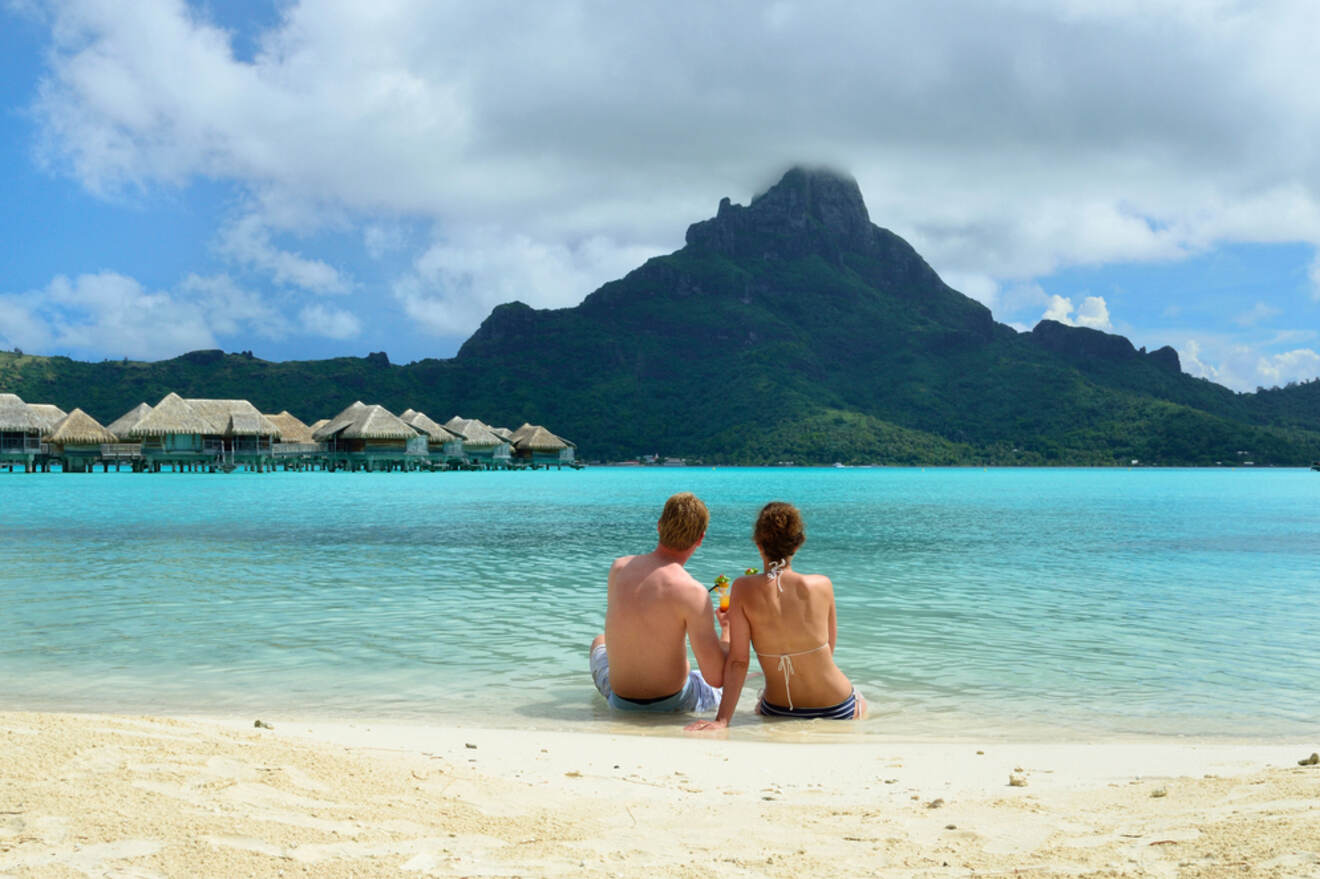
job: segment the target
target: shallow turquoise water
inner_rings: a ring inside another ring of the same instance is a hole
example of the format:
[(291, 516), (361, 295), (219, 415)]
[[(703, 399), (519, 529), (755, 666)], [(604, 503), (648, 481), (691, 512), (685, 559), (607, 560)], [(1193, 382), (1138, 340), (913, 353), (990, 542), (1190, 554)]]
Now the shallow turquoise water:
[(809, 536), (795, 567), (833, 576), (841, 620), (838, 663), (872, 701), (874, 714), (852, 734), (909, 737), (1038, 735), (1087, 738), (1157, 735), (1280, 737), (1315, 734), (1320, 715), (1320, 475), (1298, 470), (596, 469), (577, 472), (398, 474), (0, 474), (0, 621), (0, 707), (437, 719), (561, 728), (599, 722), (605, 716), (585, 670), (585, 647), (602, 626), (605, 572), (613, 555), (652, 548), (659, 505), (674, 490), (696, 490), (712, 510), (711, 533), (688, 567), (702, 582), (759, 562), (749, 536), (756, 510), (768, 499), (788, 499), (803, 508)]

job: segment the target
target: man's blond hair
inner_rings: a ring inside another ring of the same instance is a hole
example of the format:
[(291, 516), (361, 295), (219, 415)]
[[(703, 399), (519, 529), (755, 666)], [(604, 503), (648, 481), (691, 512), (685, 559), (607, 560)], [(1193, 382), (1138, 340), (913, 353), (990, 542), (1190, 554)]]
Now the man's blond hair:
[(658, 524), (659, 542), (669, 549), (681, 552), (689, 549), (698, 543), (704, 535), (709, 522), (709, 512), (704, 503), (691, 492), (682, 492), (672, 496), (667, 500)]

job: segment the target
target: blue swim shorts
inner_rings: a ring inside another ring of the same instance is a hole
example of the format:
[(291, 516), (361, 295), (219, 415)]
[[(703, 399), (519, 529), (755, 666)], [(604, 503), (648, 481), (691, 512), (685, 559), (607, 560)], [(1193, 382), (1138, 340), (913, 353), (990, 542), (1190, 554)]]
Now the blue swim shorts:
[(697, 669), (691, 670), (687, 681), (682, 689), (674, 695), (658, 701), (642, 703), (633, 701), (614, 694), (610, 686), (608, 658), (605, 645), (599, 645), (590, 654), (590, 670), (596, 687), (612, 708), (622, 711), (669, 713), (716, 710), (723, 690), (709, 686)]

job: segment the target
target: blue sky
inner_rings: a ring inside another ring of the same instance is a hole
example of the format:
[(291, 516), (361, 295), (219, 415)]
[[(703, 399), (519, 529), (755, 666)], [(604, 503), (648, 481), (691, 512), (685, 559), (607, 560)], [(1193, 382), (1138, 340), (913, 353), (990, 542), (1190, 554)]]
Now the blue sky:
[(387, 352), (395, 362), (452, 355), (494, 305), (517, 298), (538, 307), (568, 307), (651, 256), (680, 248), (687, 224), (711, 216), (722, 195), (744, 204), (792, 163), (825, 164), (856, 175), (874, 221), (907, 238), (951, 285), (988, 305), (998, 319), (1026, 331), (1044, 316), (1124, 334), (1140, 347), (1175, 346), (1187, 371), (1244, 391), (1320, 374), (1320, 103), (1310, 86), (1320, 75), (1310, 36), (1320, 31), (1320, 6), (1309, 2), (1008, 0), (911, 4), (673, 3), (653, 7), (582, 2), (461, 4), (426, 0), (185, 3), (181, 0), (0, 0), (0, 347), (87, 359), (158, 359), (209, 346), (280, 360)]

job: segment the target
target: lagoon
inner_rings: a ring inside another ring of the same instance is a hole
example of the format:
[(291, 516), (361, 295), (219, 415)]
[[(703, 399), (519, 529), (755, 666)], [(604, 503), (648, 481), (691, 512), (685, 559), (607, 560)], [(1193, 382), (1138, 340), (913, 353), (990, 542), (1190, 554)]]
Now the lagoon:
[[(1117, 740), (1136, 737), (1285, 738), (1314, 733), (1320, 707), (1320, 477), (1304, 470), (1074, 469), (594, 468), (579, 472), (171, 474), (0, 474), (0, 620), (0, 708), (374, 719), (562, 729), (597, 726), (608, 717), (586, 674), (585, 647), (603, 623), (605, 572), (615, 554), (651, 549), (659, 507), (673, 491), (694, 490), (712, 509), (711, 532), (688, 566), (703, 583), (759, 563), (749, 533), (758, 507), (773, 498), (801, 506), (809, 535), (795, 566), (832, 575), (841, 623), (838, 663), (873, 703), (872, 717), (849, 727), (862, 737)], [(738, 722), (758, 726), (750, 714), (755, 677)]]

